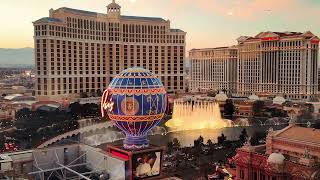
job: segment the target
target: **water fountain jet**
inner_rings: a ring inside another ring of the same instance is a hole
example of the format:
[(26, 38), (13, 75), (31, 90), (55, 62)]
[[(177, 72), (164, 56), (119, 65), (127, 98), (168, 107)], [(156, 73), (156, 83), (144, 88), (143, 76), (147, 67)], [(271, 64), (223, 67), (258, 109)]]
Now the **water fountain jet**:
[(178, 99), (180, 100), (175, 100), (173, 110), (172, 119), (167, 122), (166, 126), (176, 131), (186, 130), (203, 129), (216, 129), (228, 127), (232, 127), (232, 121), (226, 119), (222, 119), (220, 110), (218, 102), (206, 101), (185, 101)]

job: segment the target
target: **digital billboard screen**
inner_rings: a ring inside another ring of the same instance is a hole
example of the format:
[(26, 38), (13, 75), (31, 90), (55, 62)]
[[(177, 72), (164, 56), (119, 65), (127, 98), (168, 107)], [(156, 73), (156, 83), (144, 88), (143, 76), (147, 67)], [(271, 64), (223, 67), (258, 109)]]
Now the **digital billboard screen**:
[(152, 152), (147, 152), (136, 154), (133, 155), (132, 162), (133, 163), (132, 167), (133, 175), (133, 179), (137, 179), (136, 180), (160, 175), (161, 161), (162, 152), (160, 151), (150, 151)]

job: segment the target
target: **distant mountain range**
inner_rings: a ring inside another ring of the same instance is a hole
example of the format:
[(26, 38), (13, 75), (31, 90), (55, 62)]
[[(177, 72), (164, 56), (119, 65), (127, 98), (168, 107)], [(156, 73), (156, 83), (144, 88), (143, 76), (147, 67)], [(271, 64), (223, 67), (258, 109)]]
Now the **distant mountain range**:
[(16, 49), (0, 48), (0, 67), (18, 67), (33, 66), (34, 64), (34, 49), (32, 48), (22, 48)]

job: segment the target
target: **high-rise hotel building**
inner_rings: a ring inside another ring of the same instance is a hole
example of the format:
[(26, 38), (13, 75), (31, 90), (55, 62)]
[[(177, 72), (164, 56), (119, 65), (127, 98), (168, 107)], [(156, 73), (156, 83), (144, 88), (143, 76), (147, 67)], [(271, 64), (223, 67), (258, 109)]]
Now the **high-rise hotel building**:
[(296, 32), (262, 32), (254, 37), (239, 37), (238, 42), (238, 93), (244, 95), (257, 94), (278, 95), (283, 96), (287, 99), (303, 99), (307, 100), (318, 95), (318, 64), (319, 42), (319, 38), (310, 32), (309, 31), (304, 33)]
[(319, 43), (319, 38), (309, 31), (304, 33), (296, 32), (262, 32), (253, 37), (243, 36), (239, 38), (237, 47), (190, 50), (191, 67), (190, 72), (190, 91), (209, 90), (226, 90), (238, 96), (248, 96), (252, 94), (267, 96), (282, 96), (287, 99), (301, 99), (308, 100), (319, 95), (318, 86), (318, 65)]
[(49, 12), (49, 17), (42, 18), (34, 22), (35, 61), (36, 65), (36, 81), (35, 86), (36, 94), (39, 99), (59, 99), (63, 97), (76, 97), (85, 92), (89, 94), (104, 90), (112, 79), (114, 77), (123, 70), (127, 68), (136, 66), (148, 69), (159, 77), (168, 91), (185, 91), (185, 71), (184, 67), (185, 51), (185, 40), (186, 32), (179, 29), (170, 29), (170, 20), (165, 20), (162, 18), (150, 17), (128, 16), (121, 15), (121, 7), (114, 1), (107, 6), (107, 14), (86, 11), (62, 7), (56, 10), (51, 9)]
[(189, 89), (191, 92), (200, 91), (226, 91), (230, 93), (236, 93), (237, 75), (237, 50), (236, 45), (232, 47), (206, 48), (204, 49), (193, 49), (189, 51), (190, 65), (189, 85)]

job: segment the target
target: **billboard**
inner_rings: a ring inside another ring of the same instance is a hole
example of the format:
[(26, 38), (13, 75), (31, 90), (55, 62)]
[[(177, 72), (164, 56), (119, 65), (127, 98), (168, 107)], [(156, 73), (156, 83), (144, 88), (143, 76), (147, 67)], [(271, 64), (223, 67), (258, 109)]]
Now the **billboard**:
[(135, 180), (147, 178), (160, 175), (161, 164), (161, 160), (162, 152), (158, 150), (157, 151), (153, 151), (145, 152), (137, 154), (134, 154), (132, 158), (132, 171), (133, 179)]

